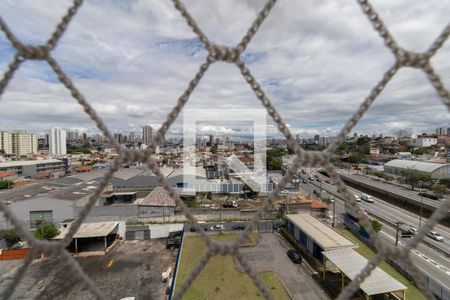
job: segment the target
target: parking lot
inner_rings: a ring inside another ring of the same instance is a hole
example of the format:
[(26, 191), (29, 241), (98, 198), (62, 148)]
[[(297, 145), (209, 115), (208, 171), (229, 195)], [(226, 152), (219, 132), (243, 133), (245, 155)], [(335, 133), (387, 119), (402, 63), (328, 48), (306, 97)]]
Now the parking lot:
[(302, 264), (300, 265), (292, 263), (286, 254), (287, 250), (291, 249), (290, 245), (280, 236), (276, 234), (263, 233), (257, 247), (246, 248), (242, 248), (241, 251), (245, 259), (249, 262), (256, 272), (271, 271), (277, 274), (284, 287), (292, 299), (329, 299), (329, 297), (323, 289), (314, 280), (306, 267)]
[[(165, 240), (123, 241), (119, 247), (105, 256), (80, 257), (76, 259), (85, 273), (109, 299), (118, 299), (126, 297), (136, 297), (136, 299), (163, 299), (167, 284), (161, 282), (161, 275), (170, 265), (175, 263), (176, 251), (166, 249), (166, 244)], [(90, 292), (68, 268), (65, 263), (52, 258), (36, 260), (29, 268), (25, 276), (17, 287), (12, 299), (95, 299)], [(0, 276), (0, 290), (4, 290), (22, 261), (10, 261), (5, 263), (1, 260), (0, 268), (5, 276)]]

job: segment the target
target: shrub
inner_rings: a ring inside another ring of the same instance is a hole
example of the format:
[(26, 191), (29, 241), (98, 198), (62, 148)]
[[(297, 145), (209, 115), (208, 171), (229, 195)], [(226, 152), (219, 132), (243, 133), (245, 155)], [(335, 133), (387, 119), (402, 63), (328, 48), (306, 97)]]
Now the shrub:
[(21, 240), (20, 236), (16, 230), (14, 229), (10, 229), (5, 232), (3, 236), (6, 241), (8, 246), (11, 246), (15, 244)]
[(59, 230), (58, 229), (54, 224), (49, 223), (42, 226), (38, 227), (35, 233), (35, 236), (39, 239), (43, 240), (44, 239), (49, 240), (53, 238), (59, 234)]

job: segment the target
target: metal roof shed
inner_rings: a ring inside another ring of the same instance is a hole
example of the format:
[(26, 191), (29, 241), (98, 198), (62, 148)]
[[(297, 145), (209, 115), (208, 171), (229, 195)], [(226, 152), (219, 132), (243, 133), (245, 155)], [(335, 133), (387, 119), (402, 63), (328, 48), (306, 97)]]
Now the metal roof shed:
[[(103, 250), (106, 254), (108, 246), (108, 236), (112, 234), (117, 234), (119, 225), (119, 222), (95, 222), (93, 223), (82, 223), (80, 227), (77, 231), (73, 237), (73, 240), (75, 249), (75, 253), (78, 253), (78, 240), (87, 239), (103, 238), (104, 246)], [(70, 228), (62, 228), (58, 236), (53, 239), (63, 239), (68, 232)]]
[[(406, 287), (378, 267), (376, 267), (366, 279), (360, 284), (360, 288), (365, 294), (367, 299), (374, 295), (385, 294), (397, 292), (403, 292), (403, 299), (405, 299), (405, 295)], [(368, 260), (352, 249), (337, 249), (339, 250), (325, 251), (323, 253), (324, 257), (330, 261), (347, 277), (352, 280), (356, 277), (359, 273), (367, 264)], [(344, 287), (345, 282), (342, 276), (342, 287)], [(325, 277), (325, 270), (324, 275)]]
[(351, 241), (332, 228), (323, 223), (319, 220), (310, 215), (304, 214), (290, 214), (286, 215), (289, 220), (303, 231), (315, 241), (324, 251), (342, 248), (352, 248), (357, 246)]

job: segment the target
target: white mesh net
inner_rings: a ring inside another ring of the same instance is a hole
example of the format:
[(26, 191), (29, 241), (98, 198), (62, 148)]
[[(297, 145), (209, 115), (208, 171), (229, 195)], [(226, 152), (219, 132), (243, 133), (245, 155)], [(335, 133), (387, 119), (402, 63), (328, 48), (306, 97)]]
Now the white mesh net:
[[(146, 150), (125, 149), (121, 147), (111, 134), (109, 130), (83, 95), (72, 82), (51, 54), (62, 35), (82, 4), (83, 0), (74, 0), (73, 4), (46, 43), (38, 46), (26, 45), (17, 39), (4, 20), (0, 18), (0, 28), (15, 49), (15, 56), (0, 82), (0, 94), (1, 96), (16, 71), (25, 60), (37, 60), (46, 61), (58, 77), (59, 81), (64, 85), (117, 151), (119, 155), (76, 220), (71, 226), (66, 236), (59, 243), (37, 240), (1, 200), (0, 209), (19, 232), (22, 238), (31, 244), (32, 250), (16, 273), (11, 284), (1, 295), (4, 300), (10, 298), (34, 258), (42, 253), (48, 256), (57, 258), (55, 262), (63, 260), (72, 275), (81, 282), (98, 298), (106, 298), (104, 294), (85, 273), (65, 248), (70, 244), (74, 235), (89, 212), (100, 194), (122, 163), (133, 162), (142, 162), (157, 176), (161, 184), (175, 200), (189, 221), (193, 224), (208, 247), (207, 254), (203, 257), (183, 284), (176, 292), (174, 299), (180, 299), (213, 255), (233, 255), (239, 262), (265, 298), (272, 299), (272, 295), (240, 253), (239, 246), (248, 239), (251, 232), (275, 198), (296, 173), (301, 166), (321, 166), (326, 170), (346, 199), (347, 203), (353, 207), (357, 213), (361, 224), (365, 228), (377, 249), (377, 253), (359, 274), (340, 294), (339, 299), (347, 299), (356, 291), (361, 283), (380, 262), (388, 258), (400, 258), (408, 264), (419, 287), (428, 298), (435, 298), (409, 256), (410, 252), (448, 211), (450, 207), (450, 200), (444, 201), (421, 228), (418, 234), (401, 248), (394, 247), (383, 242), (370, 224), (367, 214), (360, 207), (329, 161), (330, 157), (375, 100), (387, 84), (401, 67), (413, 67), (423, 71), (445, 105), (450, 109), (450, 94), (431, 65), (430, 60), (450, 35), (450, 25), (446, 26), (442, 32), (424, 53), (415, 53), (401, 48), (393, 38), (369, 2), (365, 0), (358, 0), (362, 10), (384, 41), (395, 57), (395, 62), (386, 72), (342, 129), (334, 142), (321, 152), (306, 151), (301, 148), (263, 90), (241, 58), (242, 54), (277, 1), (269, 0), (265, 5), (237, 46), (233, 47), (219, 46), (209, 40), (183, 5), (179, 0), (173, 0), (174, 5), (203, 44), (208, 52), (207, 58), (198, 71), (158, 131), (152, 144)], [(228, 62), (238, 67), (242, 75), (287, 140), (290, 147), (294, 149), (296, 156), (291, 167), (285, 174), (277, 187), (260, 208), (237, 240), (231, 243), (219, 243), (210, 239), (203, 229), (157, 167), (152, 157), (156, 147), (177, 117), (210, 65), (218, 61)]]

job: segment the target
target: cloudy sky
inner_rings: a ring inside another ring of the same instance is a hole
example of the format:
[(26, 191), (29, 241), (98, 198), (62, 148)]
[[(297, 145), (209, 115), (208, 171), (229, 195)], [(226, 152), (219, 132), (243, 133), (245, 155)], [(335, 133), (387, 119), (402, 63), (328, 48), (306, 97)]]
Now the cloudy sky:
[[(143, 124), (159, 125), (184, 90), (206, 57), (206, 51), (170, 1), (152, 0), (117, 1), (87, 0), (81, 8), (52, 54), (113, 132), (140, 131)], [(335, 135), (395, 59), (375, 32), (355, 1), (341, 0), (311, 1), (280, 0), (276, 5), (242, 56), (294, 134), (309, 136), (317, 133), (328, 136)], [(0, 100), (0, 129), (25, 129), (42, 132), (53, 126), (94, 131), (96, 125), (83, 114), (81, 108), (58, 81), (47, 65), (41, 62), (28, 61), (22, 65)], [(450, 125), (448, 112), (422, 72), (415, 69), (402, 69), (390, 83), (355, 129), (359, 133), (395, 133), (402, 129), (409, 129), (416, 133)], [(373, 4), (399, 44), (406, 48), (417, 52), (425, 50), (450, 20), (450, 1), (372, 0)], [(263, 5), (264, 1), (220, 0), (186, 0), (185, 4), (204, 32), (217, 44), (236, 45)], [(186, 105), (189, 108), (261, 108), (260, 104), (233, 64), (215, 63), (206, 74)], [(70, 1), (36, 0), (6, 0), (0, 2), (0, 14), (20, 40), (29, 44), (44, 43), (61, 17), (70, 5)], [(450, 87), (450, 42), (448, 41), (432, 60), (432, 64), (441, 76), (446, 86)], [(4, 34), (0, 34), (0, 70), (4, 70), (15, 54)], [(181, 132), (181, 115), (171, 131), (175, 134)], [(277, 132), (269, 120), (269, 136)]]

